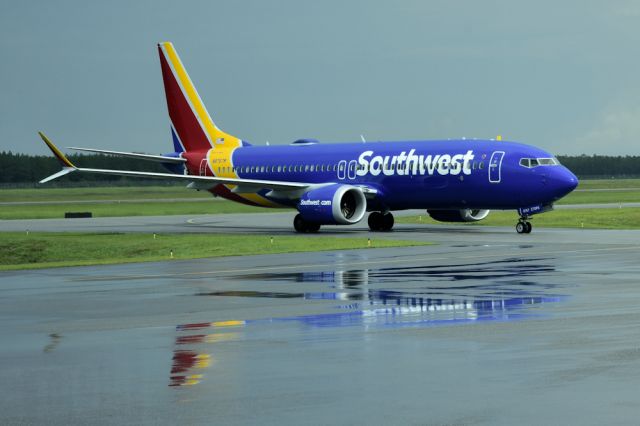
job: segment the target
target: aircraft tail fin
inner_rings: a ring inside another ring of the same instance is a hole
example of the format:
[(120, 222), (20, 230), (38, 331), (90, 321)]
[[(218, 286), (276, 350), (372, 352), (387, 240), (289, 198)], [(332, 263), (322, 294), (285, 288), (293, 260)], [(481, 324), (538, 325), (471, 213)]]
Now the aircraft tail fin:
[(237, 138), (222, 131), (215, 125), (195, 88), (171, 42), (163, 42), (158, 44), (159, 55), (168, 110), (171, 122), (172, 138), (176, 152), (193, 151), (205, 151), (222, 144), (226, 146), (242, 146), (242, 142)]

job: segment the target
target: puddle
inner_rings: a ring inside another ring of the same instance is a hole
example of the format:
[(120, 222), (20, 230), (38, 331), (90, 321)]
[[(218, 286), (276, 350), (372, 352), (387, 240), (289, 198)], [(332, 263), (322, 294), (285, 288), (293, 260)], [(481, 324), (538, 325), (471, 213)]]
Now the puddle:
[[(564, 285), (551, 282), (544, 277), (556, 270), (548, 258), (531, 259), (508, 259), (489, 262), (448, 265), (384, 268), (379, 269), (265, 274), (261, 273), (231, 278), (250, 282), (254, 288), (267, 283), (289, 284), (294, 291), (224, 290), (196, 293), (197, 297), (285, 299), (317, 301), (324, 300), (328, 302), (322, 313), (196, 323), (177, 325), (173, 364), (170, 377), (170, 386), (181, 386), (197, 384), (202, 380), (204, 372), (211, 364), (211, 353), (219, 343), (232, 342), (264, 335), (265, 329), (277, 334), (277, 327), (287, 327), (291, 324), (306, 336), (305, 329), (318, 330), (349, 327), (360, 328), (365, 332), (378, 329), (439, 326), (490, 321), (514, 321), (545, 315), (544, 305), (559, 303), (569, 297), (558, 293)], [(321, 306), (315, 303), (314, 310)]]

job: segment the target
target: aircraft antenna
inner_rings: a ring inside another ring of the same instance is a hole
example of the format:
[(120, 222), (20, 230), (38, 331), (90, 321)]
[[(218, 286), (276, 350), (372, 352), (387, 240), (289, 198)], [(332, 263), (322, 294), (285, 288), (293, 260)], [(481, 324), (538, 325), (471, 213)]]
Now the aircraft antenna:
[(365, 139), (364, 135), (361, 134), (360, 137), (362, 142), (365, 143), (366, 143), (366, 139)]

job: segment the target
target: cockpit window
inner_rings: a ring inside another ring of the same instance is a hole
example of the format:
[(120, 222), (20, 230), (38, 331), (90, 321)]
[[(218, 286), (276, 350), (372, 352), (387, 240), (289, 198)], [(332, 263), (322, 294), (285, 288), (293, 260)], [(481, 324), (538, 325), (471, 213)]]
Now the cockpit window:
[(560, 164), (556, 158), (553, 157), (549, 158), (522, 158), (519, 164), (524, 167), (528, 168), (532, 168), (540, 166), (555, 166)]
[(554, 158), (540, 158), (539, 157), (538, 162), (540, 165), (557, 165), (559, 164), (557, 160)]

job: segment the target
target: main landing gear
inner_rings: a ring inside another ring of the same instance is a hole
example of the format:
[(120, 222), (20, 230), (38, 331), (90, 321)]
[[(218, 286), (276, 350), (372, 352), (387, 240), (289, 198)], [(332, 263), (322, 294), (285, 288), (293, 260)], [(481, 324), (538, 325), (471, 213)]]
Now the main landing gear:
[(320, 224), (308, 222), (299, 214), (297, 214), (294, 219), (294, 227), (296, 232), (303, 233), (313, 233), (318, 232), (320, 228)]
[(519, 220), (516, 226), (516, 230), (518, 234), (527, 234), (531, 233), (532, 229), (531, 223), (527, 220), (530, 219), (526, 216), (522, 216)]
[(389, 231), (393, 228), (394, 222), (394, 218), (391, 212), (384, 213), (378, 212), (371, 212), (368, 218), (368, 224), (371, 231)]

